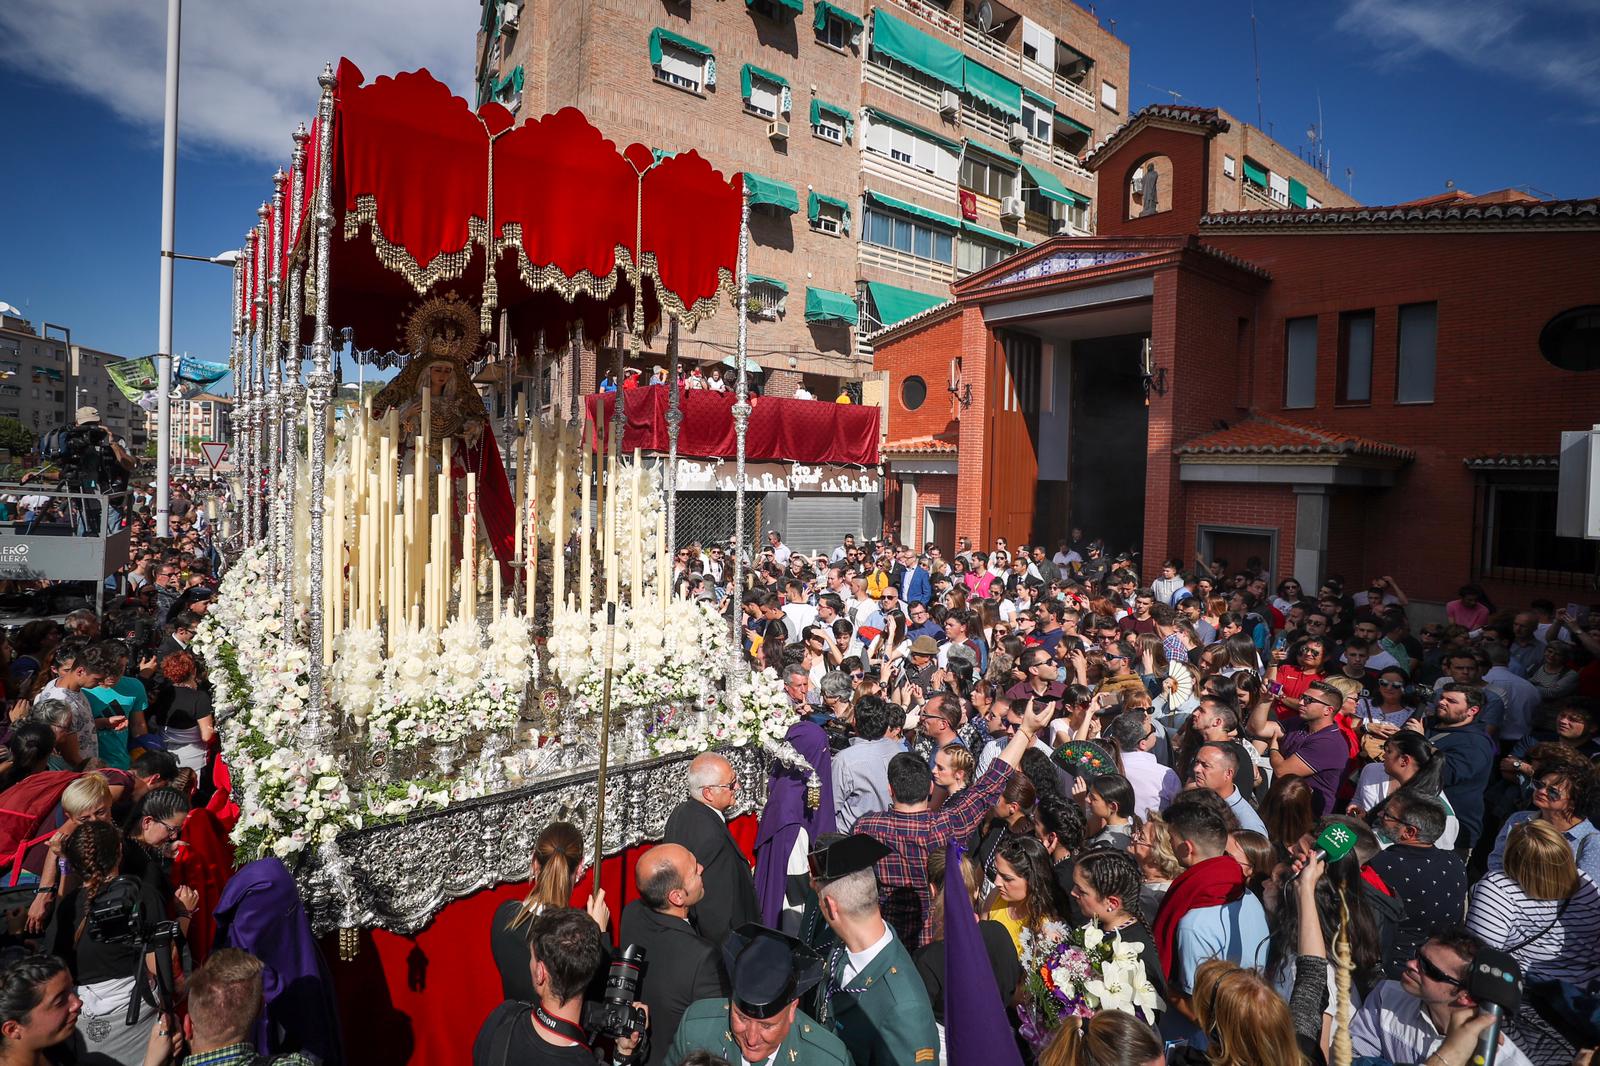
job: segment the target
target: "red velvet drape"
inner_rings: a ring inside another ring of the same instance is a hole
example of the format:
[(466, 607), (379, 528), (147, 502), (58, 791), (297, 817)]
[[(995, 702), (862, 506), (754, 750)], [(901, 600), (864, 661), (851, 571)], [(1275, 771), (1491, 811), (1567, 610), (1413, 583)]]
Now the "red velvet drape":
[[(360, 953), (350, 962), (338, 961), (337, 936), (326, 936), (321, 944), (334, 977), (346, 1050), (352, 1062), (441, 1066), (470, 1066), (473, 1039), (491, 1010), (502, 1001), (499, 978), (487, 945), (492, 915), (502, 901), (524, 897), (528, 887), (520, 882), (486, 890), (443, 907), (426, 929), (412, 937), (380, 931), (363, 932)], [(612, 942), (624, 904), (637, 897), (632, 872), (647, 845), (640, 845), (602, 863), (602, 881), (612, 916)], [(752, 854), (757, 818), (748, 814), (730, 822), (730, 828), (747, 857)], [(582, 906), (589, 896), (590, 878), (586, 875), (573, 895), (574, 906)]]
[[(746, 436), (747, 459), (874, 466), (879, 463), (879, 411), (878, 407), (770, 397), (755, 397)], [(685, 456), (730, 458), (735, 455), (736, 439), (731, 410), (733, 395), (705, 390), (683, 389), (680, 404), (683, 417), (679, 430), (678, 453)], [(638, 449), (667, 452), (669, 445), (666, 415), (671, 396), (666, 385), (625, 390), (623, 452)], [(602, 442), (609, 430), (616, 393), (600, 393), (587, 396), (588, 417), (599, 424)]]

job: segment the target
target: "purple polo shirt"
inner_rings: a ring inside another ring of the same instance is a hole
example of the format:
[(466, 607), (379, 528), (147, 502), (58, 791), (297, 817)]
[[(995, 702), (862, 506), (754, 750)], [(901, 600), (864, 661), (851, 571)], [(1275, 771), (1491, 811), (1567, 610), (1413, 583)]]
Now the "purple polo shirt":
[(1297, 755), (1316, 772), (1304, 779), (1317, 798), (1319, 816), (1334, 811), (1340, 780), (1349, 763), (1349, 746), (1344, 734), (1336, 725), (1331, 725), (1315, 733), (1310, 733), (1302, 726), (1286, 733), (1278, 745), (1283, 756)]

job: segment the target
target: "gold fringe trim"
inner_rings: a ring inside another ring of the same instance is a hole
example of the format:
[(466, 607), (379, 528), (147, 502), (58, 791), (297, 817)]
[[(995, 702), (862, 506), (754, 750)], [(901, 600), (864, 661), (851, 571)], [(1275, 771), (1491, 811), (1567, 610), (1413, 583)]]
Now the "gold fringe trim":
[(507, 249), (515, 248), (519, 278), (533, 291), (553, 291), (569, 302), (579, 295), (586, 295), (604, 301), (614, 294), (621, 275), (626, 268), (627, 251), (619, 245), (614, 251), (617, 257), (615, 266), (609, 274), (600, 278), (588, 271), (581, 271), (569, 277), (554, 265), (536, 266), (532, 264), (522, 243), (522, 223), (510, 222), (503, 225), (503, 236), (496, 242), (495, 253), (496, 262)]
[[(426, 268), (422, 268), (405, 248), (388, 241), (376, 221), (376, 201), (372, 194), (361, 194), (357, 199), (354, 211), (347, 213), (344, 219), (344, 236), (347, 241), (358, 237), (361, 225), (368, 226), (371, 240), (381, 264), (405, 277), (419, 295), (424, 295), (436, 284), (458, 278), (463, 274), (471, 258), (474, 245), (482, 243), (478, 234), (486, 232), (486, 224), (475, 216), (469, 217), (469, 242), (461, 250), (437, 254)], [(473, 232), (474, 223), (480, 229)]]

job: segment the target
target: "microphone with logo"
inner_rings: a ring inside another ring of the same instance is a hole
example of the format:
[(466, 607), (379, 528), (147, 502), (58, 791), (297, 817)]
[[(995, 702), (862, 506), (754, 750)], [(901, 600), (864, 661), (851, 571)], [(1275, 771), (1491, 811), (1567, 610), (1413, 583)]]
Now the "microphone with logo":
[[(1350, 853), (1356, 845), (1356, 835), (1346, 826), (1335, 822), (1325, 827), (1319, 835), (1315, 843), (1315, 853), (1328, 864), (1336, 862)], [(1289, 880), (1296, 880), (1304, 868), (1303, 864)]]
[(1474, 1066), (1494, 1066), (1498, 1049), (1501, 1025), (1506, 1017), (1515, 1015), (1520, 1007), (1522, 995), (1522, 973), (1519, 963), (1508, 953), (1483, 946), (1478, 950), (1468, 971), (1464, 989), (1492, 1019), (1490, 1025), (1482, 1033), (1476, 1054), (1473, 1059)]

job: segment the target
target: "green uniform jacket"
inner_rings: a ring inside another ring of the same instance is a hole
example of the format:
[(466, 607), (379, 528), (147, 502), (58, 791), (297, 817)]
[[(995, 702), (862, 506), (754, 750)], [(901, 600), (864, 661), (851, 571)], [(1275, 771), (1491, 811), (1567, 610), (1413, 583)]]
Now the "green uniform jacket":
[(849, 958), (842, 945), (836, 948), (829, 959), (825, 982), (832, 993), (822, 1020), (839, 1034), (857, 1066), (914, 1066), (938, 1062), (938, 1035), (926, 988), (902, 942), (891, 931), (889, 944), (846, 986), (839, 979)]
[[(737, 1066), (745, 1060), (731, 1032), (728, 998), (697, 1000), (685, 1012), (665, 1060), (666, 1066), (678, 1066), (687, 1055), (696, 1050), (705, 1050), (721, 1056)], [(797, 1011), (791, 1030), (779, 1047), (773, 1066), (853, 1066), (843, 1043), (803, 1011)]]

